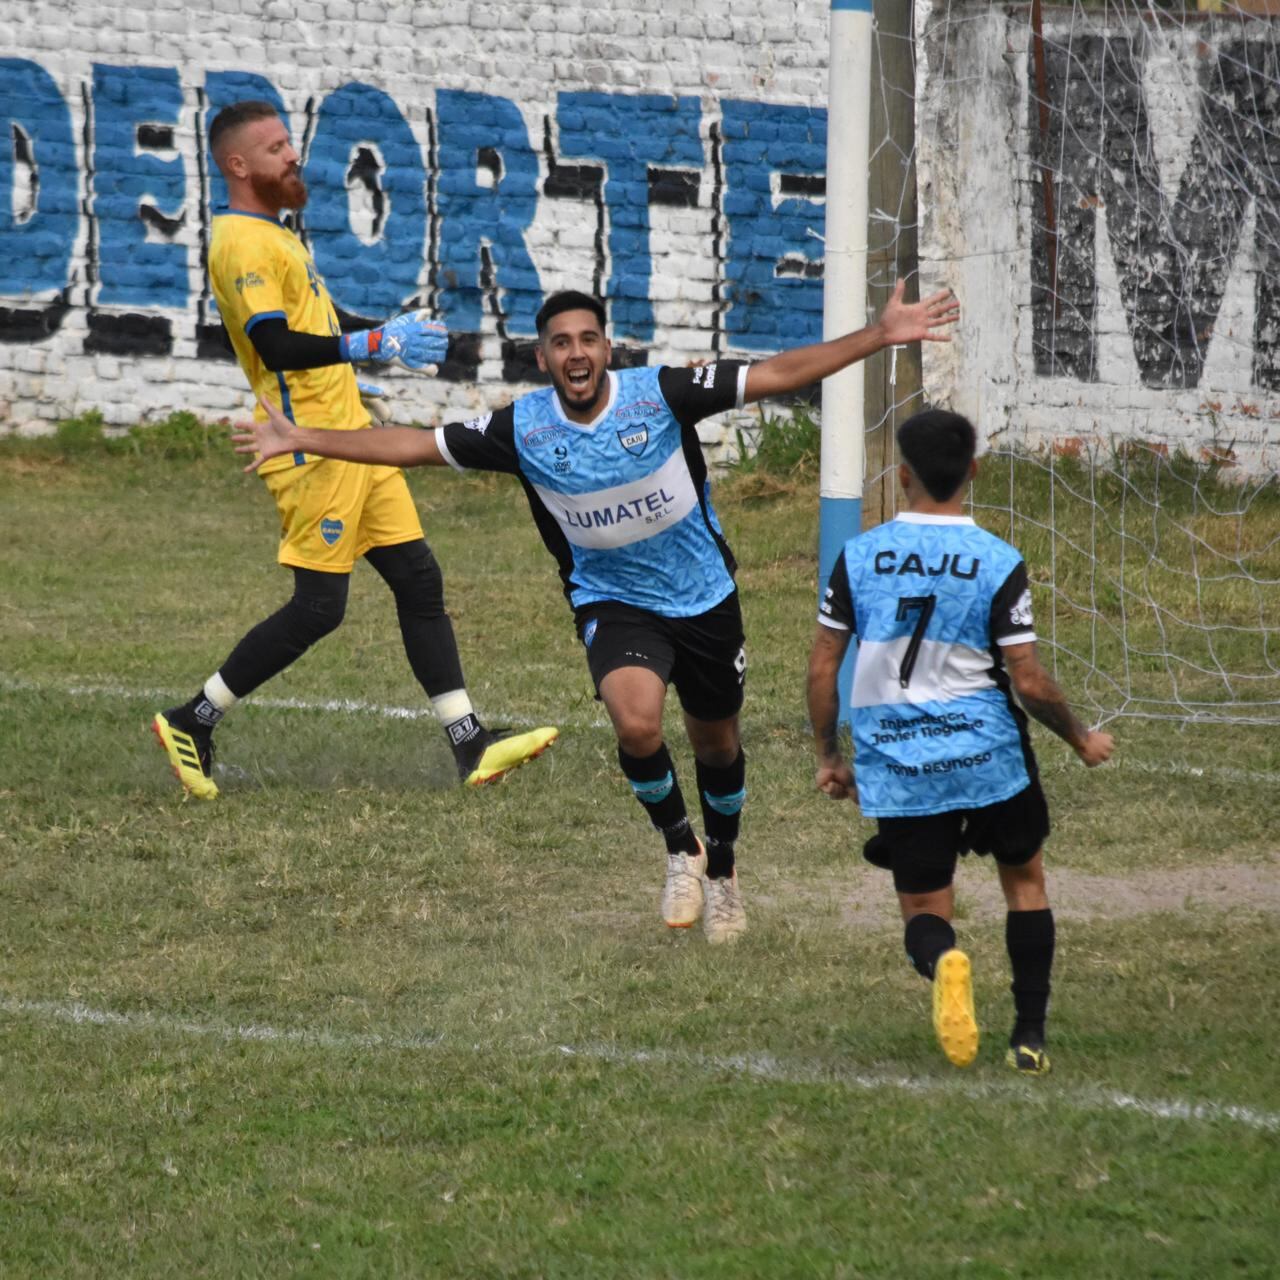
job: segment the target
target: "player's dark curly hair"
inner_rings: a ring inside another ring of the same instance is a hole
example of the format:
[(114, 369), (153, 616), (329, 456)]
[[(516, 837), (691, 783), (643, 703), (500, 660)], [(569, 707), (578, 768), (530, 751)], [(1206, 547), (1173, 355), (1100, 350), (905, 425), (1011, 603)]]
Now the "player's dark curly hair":
[(593, 313), (600, 325), (602, 334), (606, 326), (606, 316), (604, 306), (597, 298), (579, 291), (570, 290), (557, 293), (550, 296), (539, 310), (535, 319), (536, 330), (540, 338), (543, 334), (547, 324), (554, 316), (570, 310), (587, 310)]
[(231, 133), (243, 125), (263, 119), (279, 116), (279, 110), (271, 103), (261, 100), (243, 100), (231, 104), (219, 111), (210, 124), (208, 139), (209, 148), (216, 155), (223, 140)]
[(943, 502), (954, 496), (968, 478), (970, 465), (975, 457), (977, 441), (975, 428), (969, 420), (957, 413), (940, 409), (927, 409), (915, 414), (898, 428), (896, 435), (900, 457), (918, 478), (935, 501)]

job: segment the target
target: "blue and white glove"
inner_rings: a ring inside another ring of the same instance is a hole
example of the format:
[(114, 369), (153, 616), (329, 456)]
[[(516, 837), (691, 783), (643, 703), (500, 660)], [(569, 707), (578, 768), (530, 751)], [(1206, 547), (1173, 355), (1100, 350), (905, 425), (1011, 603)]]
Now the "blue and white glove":
[(387, 365), (397, 364), (413, 372), (434, 375), (447, 354), (448, 332), (444, 325), (431, 319), (430, 312), (424, 309), (399, 315), (376, 328), (341, 335), (340, 345), (341, 359), (354, 363), (370, 361)]
[(385, 390), (379, 386), (357, 379), (357, 386), (362, 404), (369, 413), (375, 426), (383, 426), (391, 421), (392, 413), (391, 404)]

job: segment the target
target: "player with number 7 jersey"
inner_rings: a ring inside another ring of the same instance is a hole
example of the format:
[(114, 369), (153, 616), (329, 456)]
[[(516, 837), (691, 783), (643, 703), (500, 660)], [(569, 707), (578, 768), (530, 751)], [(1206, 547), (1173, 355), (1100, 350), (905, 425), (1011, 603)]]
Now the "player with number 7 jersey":
[(1034, 642), (1026, 567), (1015, 549), (965, 516), (906, 512), (845, 544), (819, 612), (825, 626), (853, 631), (860, 642), (850, 704), (860, 805), (867, 816), (903, 816), (990, 805), (1026, 789), (1036, 767), (1028, 745), (1025, 714), (1012, 700), (1000, 653), (1002, 645)]
[[(1047, 1073), (1046, 1020), (1057, 929), (1046, 891), (1042, 846), (1051, 824), (1027, 730), (1027, 712), (1068, 742), (1087, 768), (1106, 762), (1114, 746), (1111, 735), (1084, 727), (1038, 658), (1027, 571), (1019, 552), (965, 515), (965, 492), (977, 473), (975, 428), (967, 419), (945, 410), (923, 410), (898, 427), (899, 479), (908, 508), (896, 518), (846, 543), (832, 571), (810, 654), (807, 697), (818, 761), (815, 785), (832, 799), (854, 798), (878, 826), (862, 852), (869, 863), (891, 871), (905, 925), (904, 946), (914, 968), (932, 983), (933, 1027), (949, 1062), (964, 1067), (976, 1060), (979, 1042), (969, 956), (956, 945), (953, 879), (959, 855), (971, 852), (994, 857), (1008, 911), (1005, 925), (1016, 1016), (1006, 1059), (1015, 1070), (1035, 1077)], [(853, 636), (858, 642), (851, 699), (855, 768), (844, 762), (839, 748), (837, 672)]]

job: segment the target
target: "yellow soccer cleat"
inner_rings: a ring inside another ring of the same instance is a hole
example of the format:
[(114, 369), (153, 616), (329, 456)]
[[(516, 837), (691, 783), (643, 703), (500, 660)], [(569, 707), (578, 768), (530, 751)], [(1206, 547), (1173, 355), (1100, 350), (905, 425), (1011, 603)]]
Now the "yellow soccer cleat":
[(1043, 1044), (1037, 1045), (1022, 1043), (1008, 1048), (1005, 1063), (1020, 1074), (1037, 1077), (1048, 1075), (1051, 1070), (1050, 1060)]
[(190, 734), (172, 725), (163, 713), (157, 713), (151, 724), (152, 731), (167, 754), (172, 771), (187, 792), (200, 799), (211, 800), (217, 798), (219, 791), (211, 776), (212, 764), (212, 743), (210, 735), (202, 744)]
[(964, 952), (954, 948), (945, 952), (936, 963), (933, 981), (933, 1023), (939, 1043), (949, 1061), (955, 1066), (966, 1067), (977, 1057), (979, 1037), (974, 1007), (970, 960)]
[(557, 739), (559, 731), (553, 727), (543, 727), (519, 734), (497, 738), (487, 746), (474, 766), (464, 778), (465, 786), (479, 786), (498, 781), (508, 773), (541, 754)]

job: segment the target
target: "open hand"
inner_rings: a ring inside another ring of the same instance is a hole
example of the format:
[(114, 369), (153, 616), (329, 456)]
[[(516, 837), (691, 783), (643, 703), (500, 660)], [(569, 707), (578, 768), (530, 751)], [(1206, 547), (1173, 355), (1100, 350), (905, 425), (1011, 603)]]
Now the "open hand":
[(374, 426), (386, 426), (392, 419), (392, 410), (391, 403), (386, 391), (381, 387), (357, 378), (357, 387), (362, 405), (369, 413)]
[(949, 289), (944, 289), (918, 302), (909, 304), (904, 302), (906, 279), (900, 279), (881, 313), (879, 321), (887, 346), (903, 345), (922, 340), (950, 342), (950, 334), (938, 331), (955, 323), (960, 315), (959, 303)]
[(294, 451), (295, 447), (292, 438), (295, 427), (270, 401), (260, 397), (259, 402), (268, 416), (266, 420), (235, 423), (232, 430), (232, 439), (236, 453), (257, 454), (256, 458), (244, 467), (245, 472), (253, 472), (265, 461), (281, 454)]
[(401, 314), (374, 329), (351, 332), (342, 336), (340, 347), (343, 359), (354, 363), (369, 362), (385, 365), (396, 365), (419, 374), (434, 375), (446, 357), (448, 349), (448, 330), (442, 323), (433, 319), (429, 310), (421, 309)]

